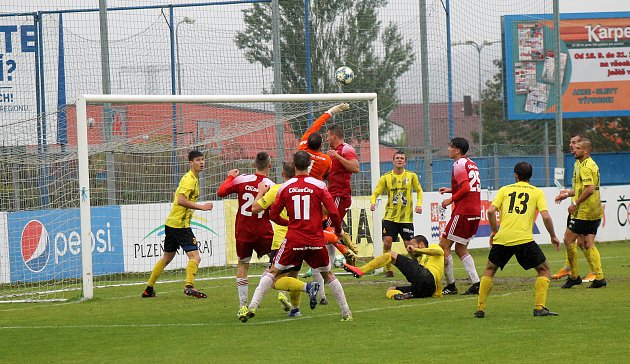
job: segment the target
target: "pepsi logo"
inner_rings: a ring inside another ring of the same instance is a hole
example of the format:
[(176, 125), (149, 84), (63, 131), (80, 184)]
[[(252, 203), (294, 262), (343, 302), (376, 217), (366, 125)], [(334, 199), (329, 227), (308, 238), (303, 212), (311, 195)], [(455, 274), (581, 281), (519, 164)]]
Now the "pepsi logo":
[(23, 260), (27, 268), (33, 272), (41, 272), (46, 266), (49, 260), (51, 249), (49, 235), (44, 225), (39, 220), (30, 220), (25, 226), (22, 232), (21, 239), (21, 252)]

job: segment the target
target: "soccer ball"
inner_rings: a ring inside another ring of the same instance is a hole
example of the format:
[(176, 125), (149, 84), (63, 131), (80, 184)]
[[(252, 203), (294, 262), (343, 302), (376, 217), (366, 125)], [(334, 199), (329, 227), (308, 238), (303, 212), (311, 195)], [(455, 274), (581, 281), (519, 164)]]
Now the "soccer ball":
[(354, 77), (354, 73), (352, 69), (346, 66), (343, 66), (338, 68), (335, 72), (335, 79), (338, 84), (343, 85), (348, 85), (353, 82)]
[(344, 256), (340, 254), (336, 254), (338, 255), (335, 255), (333, 262), (334, 267), (338, 268), (342, 267), (344, 263), (346, 263)]

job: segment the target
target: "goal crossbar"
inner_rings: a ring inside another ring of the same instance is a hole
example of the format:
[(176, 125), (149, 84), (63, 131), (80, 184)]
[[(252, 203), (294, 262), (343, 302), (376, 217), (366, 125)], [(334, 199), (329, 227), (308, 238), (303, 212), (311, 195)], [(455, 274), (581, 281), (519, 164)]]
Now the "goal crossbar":
[[(257, 95), (95, 95), (81, 95), (76, 99), (77, 121), (77, 140), (79, 172), (80, 221), (82, 254), (82, 270), (83, 300), (93, 299), (94, 281), (92, 265), (91, 244), (90, 197), (88, 131), (87, 104), (110, 104), (193, 103), (220, 103), (263, 102), (274, 103), (278, 102), (359, 101), (368, 101), (369, 125), (370, 160), (371, 174), (370, 183), (373, 191), (380, 176), (377, 93), (336, 93), (334, 94), (279, 94)], [(379, 243), (374, 244), (374, 255), (382, 254), (381, 235), (381, 221), (379, 216), (374, 215), (374, 241)]]

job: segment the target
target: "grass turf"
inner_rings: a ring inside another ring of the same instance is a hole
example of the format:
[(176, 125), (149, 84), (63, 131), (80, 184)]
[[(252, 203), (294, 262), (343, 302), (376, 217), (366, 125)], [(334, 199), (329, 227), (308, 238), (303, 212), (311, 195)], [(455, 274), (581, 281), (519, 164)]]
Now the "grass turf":
[[(285, 363), (346, 362), (352, 363), (391, 362), (625, 362), (630, 344), (630, 316), (626, 312), (630, 299), (630, 241), (598, 244), (609, 286), (602, 289), (586, 289), (587, 283), (568, 290), (560, 289), (561, 281), (551, 281), (546, 307), (561, 314), (557, 317), (532, 317), (534, 270), (523, 271), (513, 258), (504, 271), (497, 272), (484, 319), (475, 319), (476, 296), (447, 296), (441, 299), (430, 298), (395, 301), (385, 298), (385, 291), (388, 286), (405, 283), (397, 270), (394, 279), (385, 279), (376, 274), (358, 280), (346, 275), (340, 277), (354, 317), (354, 322), (341, 323), (339, 309), (328, 290), (329, 305), (310, 310), (306, 296), (302, 299), (302, 318), (288, 318), (276, 300), (277, 292), (270, 290), (256, 316), (243, 325), (236, 317), (237, 301), (234, 279), (199, 281), (196, 287), (208, 294), (207, 300), (183, 296), (183, 283), (166, 283), (155, 286), (159, 296), (153, 299), (140, 299), (143, 286), (127, 286), (95, 290), (95, 299), (88, 302), (7, 304), (0, 305), (0, 357), (2, 362), (165, 362), (262, 362), (279, 361)], [(555, 252), (551, 246), (542, 246), (554, 272), (564, 264), (564, 252)], [(479, 272), (483, 271), (488, 249), (472, 251)], [(459, 278), (466, 276), (459, 260), (455, 259), (455, 275)], [(457, 282), (461, 292), (468, 286), (467, 280), (462, 279)], [(259, 279), (251, 278), (250, 298)], [(581, 256), (581, 270), (585, 273), (588, 267)]]

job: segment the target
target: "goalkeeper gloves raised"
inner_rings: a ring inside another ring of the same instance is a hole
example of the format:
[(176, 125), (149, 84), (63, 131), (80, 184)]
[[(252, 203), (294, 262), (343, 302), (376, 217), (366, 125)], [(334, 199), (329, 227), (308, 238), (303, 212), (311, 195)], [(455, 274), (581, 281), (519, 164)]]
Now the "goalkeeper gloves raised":
[(348, 103), (342, 103), (335, 106), (326, 111), (331, 115), (333, 115), (349, 110), (349, 108), (350, 108)]

